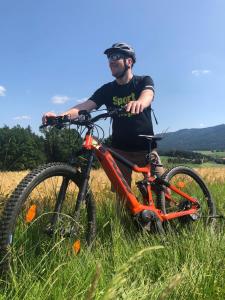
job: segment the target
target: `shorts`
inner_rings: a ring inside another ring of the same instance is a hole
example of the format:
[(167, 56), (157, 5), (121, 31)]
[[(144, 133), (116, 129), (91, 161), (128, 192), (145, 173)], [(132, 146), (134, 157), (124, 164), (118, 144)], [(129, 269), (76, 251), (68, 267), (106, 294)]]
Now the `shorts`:
[[(128, 160), (137, 165), (140, 167), (142, 167), (146, 166), (146, 156), (148, 152), (144, 150), (132, 152), (128, 152), (120, 149), (112, 148), (112, 150), (113, 150)], [(121, 162), (114, 158), (117, 164), (123, 175), (129, 186), (131, 186), (132, 174), (132, 169), (131, 169), (127, 166)], [(153, 149), (151, 153), (152, 157), (153, 155), (155, 160), (156, 159), (158, 164), (161, 164), (161, 161), (156, 149)], [(155, 173), (157, 176), (161, 176), (164, 172), (164, 168), (162, 167), (156, 167), (155, 169)], [(112, 186), (111, 189), (114, 193), (115, 191), (115, 190)]]

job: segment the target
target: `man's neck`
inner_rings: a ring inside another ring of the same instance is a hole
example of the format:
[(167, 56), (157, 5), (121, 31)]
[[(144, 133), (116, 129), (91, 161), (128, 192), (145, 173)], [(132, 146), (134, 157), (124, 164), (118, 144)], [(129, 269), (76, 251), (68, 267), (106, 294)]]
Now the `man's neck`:
[(119, 78), (116, 79), (116, 82), (120, 85), (124, 85), (128, 83), (133, 77), (133, 72), (132, 74), (131, 70), (128, 70), (124, 75), (123, 77)]

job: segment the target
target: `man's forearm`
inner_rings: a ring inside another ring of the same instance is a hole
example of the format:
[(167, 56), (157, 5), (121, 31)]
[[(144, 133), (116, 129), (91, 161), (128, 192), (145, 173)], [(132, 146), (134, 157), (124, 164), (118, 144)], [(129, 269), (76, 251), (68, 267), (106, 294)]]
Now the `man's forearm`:
[(61, 114), (64, 115), (71, 115), (69, 116), (73, 119), (79, 116), (78, 115), (78, 114), (80, 110), (87, 110), (89, 112), (96, 108), (97, 106), (92, 100), (88, 100), (84, 102), (77, 105), (73, 107), (67, 111)]
[(141, 94), (137, 101), (141, 103), (144, 109), (150, 106), (154, 98), (154, 92), (151, 90), (143, 90)]

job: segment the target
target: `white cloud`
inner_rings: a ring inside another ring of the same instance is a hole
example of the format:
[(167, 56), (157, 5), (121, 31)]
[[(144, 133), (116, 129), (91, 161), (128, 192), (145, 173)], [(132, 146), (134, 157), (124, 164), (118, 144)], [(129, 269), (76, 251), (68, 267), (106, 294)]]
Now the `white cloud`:
[(61, 95), (56, 95), (51, 98), (51, 102), (55, 104), (63, 104), (69, 101), (71, 99), (67, 96)]
[(206, 126), (204, 125), (206, 124), (202, 123), (198, 126), (202, 128)]
[(194, 69), (196, 70), (192, 70), (192, 74), (195, 76), (206, 75), (212, 72), (210, 71), (212, 70), (202, 69)]
[(4, 88), (6, 87), (0, 86), (0, 96), (5, 96), (6, 89)]
[(15, 120), (30, 120), (31, 118), (32, 117), (25, 115), (21, 115), (23, 116), (19, 116), (12, 118)]

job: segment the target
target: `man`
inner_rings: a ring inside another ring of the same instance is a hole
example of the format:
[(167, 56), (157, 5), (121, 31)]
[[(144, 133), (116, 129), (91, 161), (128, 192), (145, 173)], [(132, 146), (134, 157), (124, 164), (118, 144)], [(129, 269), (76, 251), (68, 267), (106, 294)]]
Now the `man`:
[[(70, 115), (71, 118), (77, 118), (79, 110), (85, 110), (90, 111), (94, 109), (98, 109), (103, 103), (108, 108), (112, 108), (126, 106), (126, 113), (113, 118), (112, 133), (112, 146), (117, 152), (121, 154), (129, 160), (141, 166), (145, 166), (148, 146), (147, 140), (139, 135), (153, 135), (153, 129), (151, 117), (151, 106), (154, 96), (154, 83), (150, 76), (139, 76), (133, 75), (132, 68), (136, 60), (135, 50), (129, 45), (125, 43), (115, 43), (103, 53), (107, 56), (112, 75), (115, 80), (106, 84), (101, 87), (86, 101), (59, 115)], [(123, 164), (118, 162), (120, 168), (129, 185), (131, 185), (131, 170)], [(46, 116), (56, 116), (50, 112), (43, 115), (43, 122), (45, 122)], [(160, 176), (163, 172), (163, 168), (159, 167), (155, 170)], [(155, 149), (154, 149), (153, 154), (160, 164), (159, 157)], [(157, 147), (153, 142), (153, 148)]]

